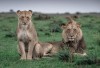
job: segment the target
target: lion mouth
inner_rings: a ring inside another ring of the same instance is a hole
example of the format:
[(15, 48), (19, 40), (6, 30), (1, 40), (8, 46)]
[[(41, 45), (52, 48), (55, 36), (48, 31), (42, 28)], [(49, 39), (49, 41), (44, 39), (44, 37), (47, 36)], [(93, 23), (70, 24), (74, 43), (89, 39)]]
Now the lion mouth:
[(76, 39), (72, 38), (69, 38), (69, 41), (74, 41)]
[(23, 25), (28, 25), (25, 23), (23, 23)]

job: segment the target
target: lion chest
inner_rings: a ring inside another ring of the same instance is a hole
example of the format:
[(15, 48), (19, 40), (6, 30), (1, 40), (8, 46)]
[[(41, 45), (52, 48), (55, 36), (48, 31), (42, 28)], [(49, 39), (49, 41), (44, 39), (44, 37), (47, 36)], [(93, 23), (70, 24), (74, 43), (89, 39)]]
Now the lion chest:
[(30, 39), (30, 37), (29, 39), (30, 35), (28, 31), (24, 30), (20, 30), (19, 35), (19, 39), (24, 42), (28, 42)]

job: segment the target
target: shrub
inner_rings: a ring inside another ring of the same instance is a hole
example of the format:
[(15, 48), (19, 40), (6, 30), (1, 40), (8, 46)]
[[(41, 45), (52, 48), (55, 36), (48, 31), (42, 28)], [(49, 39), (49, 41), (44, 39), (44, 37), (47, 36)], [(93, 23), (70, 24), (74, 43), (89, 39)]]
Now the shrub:
[(68, 48), (64, 48), (64, 50), (60, 51), (57, 56), (58, 56), (58, 59), (62, 61), (68, 62), (72, 62), (73, 60), (73, 55), (71, 55), (69, 49)]
[(80, 12), (76, 12), (76, 15), (80, 15), (81, 13)]
[(82, 16), (85, 18), (93, 18), (93, 16), (87, 14), (87, 15)]
[(86, 65), (96, 64), (100, 63), (100, 58), (99, 60), (95, 54), (90, 54), (87, 56), (81, 57), (77, 57), (76, 61), (75, 61), (77, 65), (85, 65), (88, 64)]
[(40, 14), (36, 16), (35, 15), (34, 20), (47, 20), (51, 18), (50, 16), (44, 14)]
[(80, 17), (78, 15), (74, 15), (72, 16), (74, 19), (78, 19)]
[(97, 39), (97, 44), (100, 45), (100, 38)]
[(45, 30), (42, 28), (38, 28), (39, 31), (43, 32)]
[(60, 20), (56, 21), (55, 20), (47, 26), (49, 26), (50, 33), (51, 32), (61, 32), (61, 28), (60, 27), (62, 23), (63, 25), (63, 21)]
[(10, 31), (9, 33), (8, 31), (6, 35), (5, 33), (5, 37), (11, 37), (9, 38), (14, 37), (15, 37), (15, 33)]
[(93, 24), (86, 24), (82, 25), (82, 27), (90, 29), (93, 29)]
[(92, 46), (87, 49), (91, 50), (96, 49)]
[(10, 27), (6, 25), (1, 25), (3, 26), (0, 26), (1, 29), (0, 30), (5, 31), (10, 31), (12, 29)]
[(50, 36), (51, 36), (50, 32), (46, 32), (45, 35)]
[(67, 50), (59, 52), (57, 56), (58, 56), (59, 60), (67, 62), (74, 62), (76, 66), (77, 65), (87, 65), (96, 64), (100, 64), (100, 57), (99, 59), (95, 53), (88, 54), (87, 56), (74, 55), (74, 56), (70, 54), (70, 52), (68, 50), (67, 48)]

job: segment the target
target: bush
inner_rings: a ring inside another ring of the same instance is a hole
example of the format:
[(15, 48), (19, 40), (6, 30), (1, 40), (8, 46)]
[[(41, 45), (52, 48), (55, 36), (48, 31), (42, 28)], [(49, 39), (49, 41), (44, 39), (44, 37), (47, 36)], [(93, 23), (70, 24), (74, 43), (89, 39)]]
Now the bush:
[(89, 15), (85, 15), (82, 17), (87, 18), (93, 18), (93, 16)]
[(77, 65), (85, 65), (88, 64), (86, 65), (96, 64), (100, 63), (100, 58), (99, 60), (95, 54), (90, 54), (87, 56), (81, 57), (77, 57), (76, 61), (75, 61)]
[(4, 36), (7, 37), (11, 37), (9, 38), (14, 37), (15, 37), (15, 33), (10, 31), (11, 32), (6, 32), (8, 33)]
[(63, 61), (67, 61), (68, 63), (69, 59), (69, 54), (65, 52), (60, 52), (58, 56), (59, 60)]
[(34, 16), (34, 20), (47, 20), (51, 18), (50, 16), (44, 14), (41, 14), (37, 15), (35, 18)]
[(60, 20), (56, 21), (55, 20), (47, 26), (49, 26), (50, 33), (51, 32), (61, 32), (61, 27), (60, 26), (64, 23)]
[(51, 36), (50, 32), (46, 32), (45, 35), (50, 36)]
[(76, 12), (76, 15), (80, 15), (81, 13), (80, 12)]
[(81, 26), (84, 28), (93, 29), (93, 24), (89, 23), (91, 24), (85, 24)]
[(38, 30), (42, 32), (45, 31), (43, 28), (38, 28)]
[(97, 44), (100, 45), (100, 38), (98, 39), (97, 40)]
[(68, 49), (64, 51), (60, 51), (57, 56), (58, 56), (58, 59), (62, 61), (69, 62), (74, 62), (76, 66), (77, 65), (89, 65), (96, 64), (100, 64), (100, 57), (99, 59), (95, 53), (88, 54), (87, 56), (74, 55), (74, 56), (70, 54), (70, 51), (69, 53)]
[(64, 48), (64, 50), (60, 51), (57, 56), (58, 56), (58, 59), (62, 61), (68, 62), (72, 62), (73, 60), (73, 55), (71, 55), (69, 49), (68, 48)]
[(3, 26), (0, 26), (1, 29), (0, 30), (5, 31), (11, 31), (11, 28), (10, 27), (6, 25), (1, 25)]

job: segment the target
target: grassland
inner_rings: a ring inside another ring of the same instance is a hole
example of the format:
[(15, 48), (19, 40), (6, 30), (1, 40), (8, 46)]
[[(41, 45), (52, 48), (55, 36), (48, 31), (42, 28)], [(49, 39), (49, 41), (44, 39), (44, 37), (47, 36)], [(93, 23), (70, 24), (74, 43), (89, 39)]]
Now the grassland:
[[(87, 47), (86, 51), (89, 56), (88, 59), (88, 61), (82, 61), (88, 58), (80, 57), (75, 58), (74, 62), (64, 62), (60, 60), (59, 60), (57, 56), (50, 58), (44, 58), (37, 60), (27, 61), (29, 60), (23, 61), (19, 60), (20, 57), (17, 52), (17, 42), (16, 35), (17, 19), (17, 15), (14, 13), (0, 13), (0, 68), (100, 68), (100, 60), (99, 62), (100, 56), (100, 15), (87, 15), (89, 14), (83, 15), (79, 15), (79, 18), (75, 20), (81, 24), (81, 27), (83, 31)], [(58, 41), (62, 40), (61, 35), (61, 30), (59, 25), (58, 24), (62, 23), (66, 23), (68, 20), (62, 15), (51, 15), (50, 18), (46, 19), (35, 19), (36, 15), (33, 15), (33, 19), (32, 20), (36, 28), (39, 38), (39, 40), (43, 42), (52, 41)], [(95, 63), (93, 60), (93, 64), (91, 60), (93, 59), (97, 62)]]

